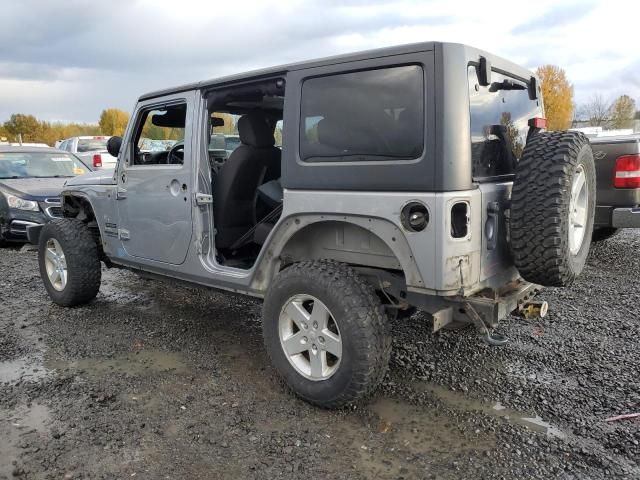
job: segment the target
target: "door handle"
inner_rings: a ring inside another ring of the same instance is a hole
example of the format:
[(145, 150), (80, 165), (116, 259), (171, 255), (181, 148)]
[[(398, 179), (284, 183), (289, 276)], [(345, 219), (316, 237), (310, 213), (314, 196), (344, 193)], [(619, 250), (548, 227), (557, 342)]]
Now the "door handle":
[(116, 200), (120, 200), (128, 198), (127, 197), (127, 190), (123, 188), (118, 187), (116, 191)]

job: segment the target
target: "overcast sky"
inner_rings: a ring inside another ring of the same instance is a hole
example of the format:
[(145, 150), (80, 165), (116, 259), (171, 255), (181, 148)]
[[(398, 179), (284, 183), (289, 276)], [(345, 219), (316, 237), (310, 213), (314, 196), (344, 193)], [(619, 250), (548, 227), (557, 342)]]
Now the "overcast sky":
[(397, 44), (434, 40), (466, 43), (500, 55), (532, 69), (548, 62), (563, 67), (574, 85), (577, 103), (584, 102), (597, 91), (610, 99), (626, 92), (640, 104), (640, 3), (633, 1), (588, 1), (513, 0), (464, 2), (453, 0), (416, 1), (346, 0), (311, 1), (293, 0), (265, 1), (225, 0), (4, 0), (1, 5), (2, 23), (0, 30), (0, 121), (6, 120), (11, 113), (28, 113), (47, 120), (96, 122), (103, 107), (117, 107), (130, 112), (138, 95), (151, 90), (277, 64)]

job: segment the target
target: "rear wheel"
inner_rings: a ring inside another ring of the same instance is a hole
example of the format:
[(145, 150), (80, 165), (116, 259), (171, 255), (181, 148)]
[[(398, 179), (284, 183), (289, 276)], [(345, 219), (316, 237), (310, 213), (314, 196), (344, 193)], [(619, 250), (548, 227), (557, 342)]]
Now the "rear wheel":
[(546, 286), (565, 286), (571, 284), (583, 270), (589, 250), (595, 210), (595, 169), (592, 150), (588, 140), (583, 134), (576, 132), (544, 132), (535, 135), (528, 141), (517, 167), (513, 188), (510, 218), (510, 239), (515, 264), (524, 280)]
[(98, 293), (101, 279), (101, 268), (97, 246), (94, 237), (86, 224), (79, 220), (67, 218), (52, 221), (43, 227), (39, 239), (39, 267), (44, 286), (53, 302), (63, 306), (73, 306), (86, 303), (93, 299)]
[(391, 341), (384, 309), (373, 288), (349, 266), (335, 262), (315, 261), (292, 265), (277, 275), (265, 299), (263, 314), (263, 331), (266, 348), (275, 367), (295, 393), (310, 403), (329, 408), (339, 407), (370, 394), (382, 379), (387, 369), (391, 348)]
[(592, 236), (592, 242), (600, 242), (611, 238), (616, 235), (619, 231), (619, 229), (611, 227), (604, 227), (600, 228), (594, 229)]

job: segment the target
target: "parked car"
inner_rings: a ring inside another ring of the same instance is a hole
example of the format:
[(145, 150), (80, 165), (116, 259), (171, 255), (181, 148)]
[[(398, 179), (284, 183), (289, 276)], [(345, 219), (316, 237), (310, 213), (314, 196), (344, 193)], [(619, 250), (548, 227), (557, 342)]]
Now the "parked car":
[[(547, 304), (531, 300), (542, 286), (567, 286), (582, 272), (589, 251), (595, 206), (595, 169), (590, 141), (579, 132), (546, 132), (540, 82), (534, 73), (501, 58), (465, 45), (433, 42), (375, 50), (267, 69), (141, 95), (123, 138), (112, 137), (107, 145), (112, 155), (119, 155), (116, 175), (108, 176), (95, 172), (68, 181), (62, 195), (63, 219), (28, 230), (30, 240), (38, 244), (42, 282), (52, 301), (64, 307), (88, 303), (100, 288), (101, 264), (134, 270), (157, 278), (174, 279), (263, 298), (263, 335), (269, 358), (294, 392), (309, 402), (325, 407), (341, 406), (371, 393), (385, 375), (391, 351), (390, 318), (407, 315), (419, 308), (432, 316), (434, 330), (473, 324), (482, 340), (493, 346), (507, 341), (493, 329), (514, 310), (536, 317), (545, 314)], [(241, 116), (237, 123), (241, 145), (215, 170), (206, 149), (214, 127), (223, 124), (222, 113)], [(149, 155), (136, 149), (144, 132), (159, 131), (180, 133), (184, 138), (168, 151)], [(275, 128), (282, 119), (282, 147), (275, 146)]]
[(616, 234), (620, 228), (640, 228), (640, 134), (590, 138), (596, 163), (597, 182), (596, 209), (593, 236), (594, 241), (604, 240)]
[(83, 159), (84, 163), (92, 165), (93, 169), (110, 168), (115, 167), (117, 158), (109, 154), (106, 147), (107, 142), (111, 136), (80, 136), (69, 138), (61, 142), (58, 148), (65, 151), (72, 153)]
[(62, 217), (62, 209), (60, 203), (60, 196), (64, 183), (68, 178), (86, 173), (91, 170), (82, 160), (69, 153), (47, 147), (0, 146), (0, 246), (12, 242), (27, 242), (27, 227), (44, 224), (54, 218)]

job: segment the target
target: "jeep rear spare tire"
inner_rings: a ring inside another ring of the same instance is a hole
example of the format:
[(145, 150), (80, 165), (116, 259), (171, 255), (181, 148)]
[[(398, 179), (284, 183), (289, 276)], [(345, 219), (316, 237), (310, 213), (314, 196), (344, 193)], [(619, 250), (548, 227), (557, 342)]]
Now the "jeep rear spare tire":
[(530, 282), (546, 286), (569, 286), (583, 270), (589, 250), (594, 219), (596, 186), (594, 160), (589, 140), (580, 132), (560, 132), (544, 132), (536, 134), (529, 139), (517, 167), (512, 193), (510, 220), (510, 236), (515, 265), (524, 279)]
[(38, 257), (40, 272), (45, 288), (53, 302), (59, 305), (70, 307), (86, 303), (93, 299), (98, 293), (101, 281), (101, 268), (97, 245), (95, 239), (87, 225), (80, 220), (73, 218), (66, 218), (52, 221), (43, 227), (39, 239)]
[(266, 296), (263, 309), (263, 331), (266, 348), (273, 364), (293, 391), (305, 400), (322, 407), (333, 408), (345, 405), (371, 393), (381, 381), (387, 369), (391, 348), (391, 341), (384, 309), (372, 286), (347, 265), (331, 261), (309, 261), (295, 264), (280, 272), (274, 280)]

